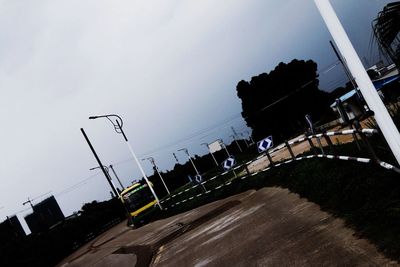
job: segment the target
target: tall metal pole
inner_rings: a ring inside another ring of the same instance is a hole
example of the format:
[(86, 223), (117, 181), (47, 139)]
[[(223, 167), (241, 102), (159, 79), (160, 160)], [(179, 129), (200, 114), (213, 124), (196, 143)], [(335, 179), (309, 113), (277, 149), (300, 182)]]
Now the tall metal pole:
[(111, 188), (114, 193), (115, 196), (117, 196), (119, 195), (117, 191), (114, 187), (111, 181), (108, 176), (106, 171), (97, 154), (92, 145), (85, 132), (83, 128), (80, 129), (91, 150), (96, 159), (97, 163), (98, 161), (99, 167), (103, 172), (104, 175)]
[(246, 147), (249, 147), (249, 145), (246, 139), (247, 138), (245, 138), (243, 133), (240, 133), (241, 137), (242, 135), (243, 140), (245, 143)]
[(213, 154), (209, 149), (209, 147), (208, 143), (203, 143), (200, 145), (205, 145), (207, 148), (212, 157), (213, 160), (217, 166), (219, 166), (217, 161)]
[[(313, 135), (315, 134), (315, 130), (314, 125), (311, 119), (310, 115), (306, 114), (308, 115), (305, 115), (305, 118), (307, 122), (309, 125), (310, 130)], [(321, 151), (322, 155), (325, 155), (323, 147), (321, 142), (320, 137), (318, 137), (316, 138)], [(290, 150), (290, 147), (289, 148)]]
[[(109, 172), (109, 170), (107, 166), (101, 166), (106, 170), (107, 176), (112, 185), (118, 193), (117, 196), (120, 197), (120, 195), (117, 187), (114, 183)], [(95, 168), (91, 168), (90, 170), (94, 170), (99, 168), (101, 167), (93, 167)]]
[(118, 193), (117, 196), (120, 197), (120, 195), (118, 189), (118, 188), (113, 181), (109, 173), (110, 172), (107, 172), (109, 179), (111, 183), (115, 189)]
[(21, 204), (25, 205), (29, 203), (33, 211), (34, 207), (32, 203), (32, 201), (28, 196), (28, 201), (27, 201)]
[(382, 101), (379, 96), (372, 82), (364, 68), (360, 59), (357, 54), (348, 37), (335, 12), (329, 1), (330, 0), (314, 0), (316, 5), (343, 57), (346, 62), (349, 69), (356, 81), (365, 100), (369, 107), (375, 114), (375, 118), (388, 144), (398, 163), (400, 164), (400, 134)]
[[(123, 130), (122, 126), (123, 122), (121, 117), (115, 114), (108, 114), (110, 115), (92, 116), (88, 119), (106, 118), (112, 123), (116, 132), (122, 134), (125, 141), (132, 155), (148, 186), (156, 201), (158, 206), (162, 209), (159, 199), (154, 190), (145, 173), (136, 155), (133, 150), (133, 149), (128, 140)], [(110, 119), (110, 117), (117, 117), (116, 121), (115, 122)]]
[(223, 147), (226, 152), (228, 157), (230, 157), (230, 154), (228, 150), (227, 149), (227, 148), (222, 140), (220, 139), (219, 141), (221, 146)]
[(192, 165), (195, 170), (197, 175), (200, 175), (196, 167), (189, 154), (188, 149), (184, 148), (182, 149), (177, 150), (180, 151), (184, 151), (187, 155)]
[(178, 159), (175, 153), (172, 153), (177, 163), (180, 164)]
[(119, 183), (123, 191), (124, 187), (125, 188), (121, 181), (120, 180), (113, 167), (113, 165), (109, 165), (109, 167), (112, 171), (114, 175)]
[(235, 135), (231, 135), (231, 136), (238, 147), (241, 153), (242, 152), (243, 152), (239, 144), (236, 139)]
[(234, 139), (234, 140), (240, 151), (241, 153), (242, 151), (242, 150), (239, 144), (236, 139), (237, 135), (238, 135), (236, 131), (232, 125), (231, 129), (233, 133), (234, 134), (230, 136)]
[(134, 159), (140, 170), (148, 186), (156, 200), (158, 206), (162, 209), (159, 199), (147, 177), (134, 151), (125, 134), (118, 120), (116, 120), (118, 126), (120, 130), (129, 149)]
[(249, 131), (246, 130), (247, 135), (248, 134), (251, 141), (251, 144), (254, 144), (255, 143), (252, 137), (252, 136)]
[[(163, 178), (160, 173), (153, 157), (148, 157), (147, 160), (149, 160), (152, 164), (157, 173), (161, 180), (169, 196), (170, 192)], [(146, 159), (141, 159), (144, 160)]]
[(338, 52), (332, 41), (329, 41), (330, 44), (336, 56), (342, 65), (343, 68), (346, 75), (353, 87), (353, 89), (357, 90), (358, 93), (357, 87), (351, 74), (349, 69), (348, 68), (346, 64), (343, 60), (342, 57)]

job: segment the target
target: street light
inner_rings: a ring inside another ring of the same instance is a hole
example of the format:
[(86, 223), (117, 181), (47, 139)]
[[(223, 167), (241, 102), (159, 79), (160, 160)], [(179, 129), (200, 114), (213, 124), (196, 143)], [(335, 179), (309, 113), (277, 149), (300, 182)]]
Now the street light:
[(236, 139), (235, 135), (231, 135), (231, 136), (238, 147), (241, 153), (242, 152), (243, 152), (237, 140)]
[[(123, 125), (123, 121), (121, 117), (115, 114), (110, 114), (108, 115), (92, 116), (88, 119), (93, 119), (104, 118), (108, 119), (112, 124), (114, 126), (114, 130), (118, 133), (123, 135), (125, 141), (133, 157), (147, 184), (153, 195), (154, 196), (158, 206), (162, 209), (159, 199), (149, 181), (137, 157), (125, 134), (122, 127)], [(112, 117), (116, 117), (115, 122), (110, 118)]]
[(240, 133), (241, 137), (242, 136), (244, 143), (245, 141), (246, 147), (249, 147), (249, 145), (243, 133)]
[(217, 166), (219, 166), (218, 163), (215, 158), (213, 154), (209, 149), (209, 144), (207, 143), (203, 143), (200, 145), (205, 145), (206, 146), (214, 161)]
[(253, 145), (255, 143), (252, 137), (252, 136), (249, 131), (246, 130), (245, 132), (247, 133)]
[(34, 207), (32, 203), (32, 201), (28, 196), (28, 201), (25, 202), (21, 204), (25, 205), (24, 206), (29, 203), (32, 209), (34, 209)]
[[(99, 165), (99, 166), (103, 166), (100, 159), (97, 154), (87, 135), (83, 128), (80, 129), (83, 135), (91, 150)], [(115, 196), (119, 195), (118, 194), (118, 193), (115, 189), (115, 188), (111, 182), (111, 181), (109, 178), (105, 168), (101, 167), (101, 169), (106, 178), (107, 181), (114, 192)]]
[(147, 158), (142, 159), (142, 161), (147, 159), (148, 160), (153, 164), (154, 168), (155, 169), (163, 184), (165, 188), (168, 193), (169, 196), (170, 192), (160, 173), (153, 157), (149, 157)]
[(99, 166), (88, 169), (91, 170), (99, 169), (103, 168), (104, 169), (107, 175), (106, 174), (107, 178), (107, 179), (110, 183), (111, 186), (112, 184), (112, 190), (115, 192), (117, 192), (117, 196), (120, 197), (120, 195), (117, 188), (113, 182), (109, 172), (109, 170), (107, 166), (101, 165), (103, 166)]
[(196, 172), (197, 175), (200, 175), (196, 167), (189, 154), (188, 149), (184, 148), (177, 150), (180, 151), (184, 151), (187, 155)]
[(119, 183), (122, 189), (123, 191), (125, 187), (124, 186), (116, 173), (113, 167), (113, 165), (109, 165), (109, 167), (112, 171), (114, 174), (114, 175)]
[(222, 139), (218, 139), (218, 140), (220, 144), (224, 149), (226, 152), (228, 157), (230, 157), (231, 156), (229, 152)]

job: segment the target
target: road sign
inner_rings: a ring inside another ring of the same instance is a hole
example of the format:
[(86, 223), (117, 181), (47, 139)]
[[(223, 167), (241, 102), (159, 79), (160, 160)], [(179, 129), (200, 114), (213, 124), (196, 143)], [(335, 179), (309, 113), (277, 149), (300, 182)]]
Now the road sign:
[(198, 175), (195, 175), (195, 179), (197, 183), (201, 183), (203, 180), (201, 175), (200, 174), (196, 174)]
[(236, 163), (235, 158), (232, 156), (228, 157), (222, 164), (224, 169), (227, 170), (228, 170), (233, 167)]
[(257, 143), (258, 152), (261, 153), (268, 150), (269, 149), (273, 146), (273, 141), (272, 136), (269, 136), (258, 142)]

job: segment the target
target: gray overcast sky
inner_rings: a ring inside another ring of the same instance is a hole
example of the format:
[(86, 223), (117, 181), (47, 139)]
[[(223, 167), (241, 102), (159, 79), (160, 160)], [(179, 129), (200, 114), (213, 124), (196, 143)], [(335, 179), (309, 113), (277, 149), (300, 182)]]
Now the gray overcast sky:
[[(333, 64), (336, 59), (328, 43), (331, 38), (312, 0), (267, 1), (263, 0), (194, 1), (174, 0), (165, 1), (45, 0), (34, 1), (12, 0), (0, 0), (0, 105), (2, 130), (0, 134), (0, 180), (0, 218), (23, 209), (22, 202), (50, 191), (55, 195), (66, 216), (79, 209), (84, 202), (110, 198), (108, 185), (100, 174), (89, 170), (96, 162), (78, 129), (84, 128), (104, 163), (114, 163), (117, 171), (125, 184), (140, 176), (120, 135), (116, 134), (107, 120), (88, 121), (90, 115), (116, 113), (123, 117), (125, 130), (139, 156), (153, 155), (163, 170), (172, 168), (174, 161), (171, 153), (182, 147), (187, 147), (192, 153), (203, 154), (207, 151), (198, 144), (221, 137), (229, 143), (230, 126), (234, 125), (239, 132), (247, 130), (240, 116), (241, 107), (235, 88), (238, 81), (271, 70), (281, 61), (288, 62), (294, 58), (315, 60), (321, 69)], [(370, 50), (371, 21), (388, 0), (331, 0), (361, 57), (365, 56), (371, 64), (378, 59), (376, 51)], [(321, 89), (331, 89), (345, 80), (340, 66), (327, 73), (320, 73)], [(71, 191), (63, 191), (93, 174), (97, 174)], [(152, 173), (150, 164), (143, 163), (148, 174)], [(183, 154), (177, 153), (182, 163), (186, 160)], [(190, 139), (186, 137), (199, 133)]]

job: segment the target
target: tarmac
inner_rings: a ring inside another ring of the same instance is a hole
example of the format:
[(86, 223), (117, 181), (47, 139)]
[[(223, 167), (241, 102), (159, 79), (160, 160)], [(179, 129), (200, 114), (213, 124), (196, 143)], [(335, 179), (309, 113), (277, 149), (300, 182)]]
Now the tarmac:
[(128, 228), (125, 221), (84, 246), (61, 262), (58, 266), (68, 267), (81, 266), (116, 266), (120, 267), (131, 266), (179, 266), (287, 266), (398, 266), (398, 263), (386, 258), (367, 240), (358, 238), (353, 230), (346, 226), (342, 220), (320, 210), (319, 206), (285, 189), (275, 187), (252, 190), (217, 201), (169, 218), (153, 222), (137, 229)]

